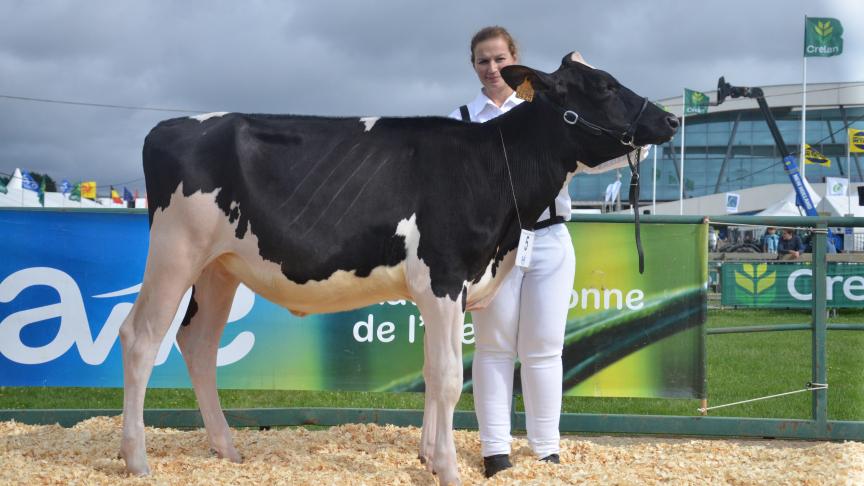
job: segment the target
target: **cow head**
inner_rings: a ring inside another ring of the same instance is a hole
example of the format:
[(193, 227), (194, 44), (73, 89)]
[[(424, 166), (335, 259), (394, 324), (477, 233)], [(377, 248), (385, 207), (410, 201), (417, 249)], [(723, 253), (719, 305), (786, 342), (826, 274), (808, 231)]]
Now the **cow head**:
[[(622, 85), (609, 74), (586, 64), (577, 52), (564, 56), (561, 66), (551, 74), (519, 65), (512, 65), (504, 68), (501, 73), (508, 84), (517, 92), (518, 96), (531, 102), (536, 95), (539, 102), (549, 104), (560, 113), (560, 121), (574, 125), (569, 132), (571, 138), (579, 142), (581, 162), (593, 166), (628, 153), (635, 146), (664, 143), (672, 138), (678, 126), (677, 118), (661, 109)], [(586, 143), (586, 136), (590, 137), (590, 143)]]

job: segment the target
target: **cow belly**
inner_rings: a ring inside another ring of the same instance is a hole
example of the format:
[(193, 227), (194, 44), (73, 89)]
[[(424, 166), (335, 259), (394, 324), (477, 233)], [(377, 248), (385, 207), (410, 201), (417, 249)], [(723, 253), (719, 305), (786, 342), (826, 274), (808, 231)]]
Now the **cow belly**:
[(493, 276), (492, 268), (494, 261), (490, 262), (480, 280), (469, 287), (467, 306), (467, 310), (477, 310), (485, 308), (494, 298), (500, 288), (501, 284), (508, 273), (513, 270), (515, 261), (515, 250), (507, 253), (499, 264)]
[(227, 270), (236, 276), (247, 286), (261, 296), (298, 314), (326, 313), (344, 311), (378, 303), (383, 301), (409, 298), (405, 283), (404, 262), (392, 267), (383, 266), (375, 267), (368, 277), (357, 277), (354, 271), (338, 270), (325, 280), (307, 282), (301, 285), (288, 279), (281, 273), (278, 265), (264, 261), (252, 262), (236, 253), (221, 255), (220, 260)]
[[(378, 265), (365, 277), (357, 277), (354, 270), (337, 270), (324, 280), (311, 280), (302, 284), (289, 280), (282, 272), (279, 264), (263, 259), (259, 253), (259, 241), (252, 226), (241, 240), (236, 237), (236, 223), (231, 223), (215, 202), (216, 193), (197, 192), (184, 197), (181, 184), (176, 190), (166, 208), (155, 213), (151, 230), (151, 249), (158, 248), (169, 252), (176, 257), (191, 259), (198, 255), (203, 256), (202, 267), (217, 260), (226, 270), (259, 295), (298, 314), (321, 313), (343, 311), (378, 303), (385, 300), (409, 299), (405, 277), (405, 262), (391, 266)], [(161, 281), (162, 275), (153, 275), (154, 280)]]

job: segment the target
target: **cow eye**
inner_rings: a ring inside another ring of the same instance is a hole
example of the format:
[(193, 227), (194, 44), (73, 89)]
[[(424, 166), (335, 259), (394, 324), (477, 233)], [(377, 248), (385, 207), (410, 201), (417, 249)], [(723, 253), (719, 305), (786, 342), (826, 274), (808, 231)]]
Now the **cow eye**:
[(604, 83), (600, 83), (593, 92), (593, 97), (598, 100), (605, 100), (613, 95), (614, 91), (610, 86)]

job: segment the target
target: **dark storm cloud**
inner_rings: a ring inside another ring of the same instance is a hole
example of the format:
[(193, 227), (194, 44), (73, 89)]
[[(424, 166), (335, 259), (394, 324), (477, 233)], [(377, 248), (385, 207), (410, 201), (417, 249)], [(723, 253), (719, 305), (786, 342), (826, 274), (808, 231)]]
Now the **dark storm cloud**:
[[(300, 113), (328, 115), (443, 115), (475, 96), (478, 84), (469, 64), (468, 42), (475, 29), (488, 24), (507, 25), (521, 44), (524, 63), (554, 71), (563, 54), (578, 48), (590, 62), (609, 71), (636, 90), (654, 99), (678, 95), (684, 86), (710, 91), (721, 73), (739, 84), (765, 85), (800, 82), (803, 13), (838, 17), (845, 21), (847, 53), (829, 63), (821, 59), (808, 75), (809, 82), (859, 80), (862, 75), (848, 68), (855, 51), (852, 2), (774, 2), (732, 1), (703, 3), (679, 1), (565, 1), (545, 2), (481, 1), (464, 2), (346, 1), (303, 2), (251, 1), (143, 2), (121, 1), (10, 1), (0, 4), (0, 94), (111, 104), (221, 111)], [(139, 149), (148, 130), (161, 119), (183, 114), (59, 105), (0, 99), (0, 172), (9, 173), (16, 167), (50, 173), (55, 179), (94, 179), (102, 186), (129, 181), (130, 188), (143, 188)]]

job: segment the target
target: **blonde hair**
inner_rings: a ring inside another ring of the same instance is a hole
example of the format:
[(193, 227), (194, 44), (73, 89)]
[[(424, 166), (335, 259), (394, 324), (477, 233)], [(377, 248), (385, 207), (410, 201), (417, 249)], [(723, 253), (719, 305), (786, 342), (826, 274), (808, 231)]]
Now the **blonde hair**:
[(501, 38), (507, 43), (508, 49), (515, 60), (517, 58), (518, 50), (517, 46), (512, 36), (504, 27), (498, 26), (489, 26), (481, 29), (472, 37), (471, 44), (471, 59), (472, 65), (475, 61), (474, 51), (477, 44), (490, 39)]

